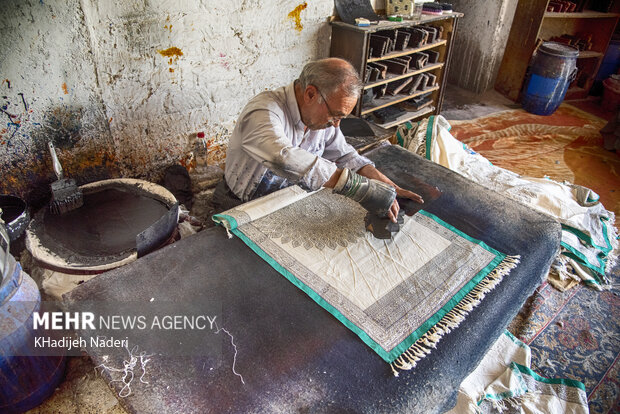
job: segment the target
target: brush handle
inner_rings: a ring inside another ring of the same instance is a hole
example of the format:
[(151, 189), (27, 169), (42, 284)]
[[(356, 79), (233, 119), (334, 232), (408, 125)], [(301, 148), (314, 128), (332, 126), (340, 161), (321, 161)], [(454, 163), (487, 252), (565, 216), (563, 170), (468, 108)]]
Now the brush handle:
[(52, 159), (53, 168), (58, 180), (62, 179), (63, 177), (63, 169), (58, 159), (55, 149), (54, 144), (50, 141), (48, 145)]

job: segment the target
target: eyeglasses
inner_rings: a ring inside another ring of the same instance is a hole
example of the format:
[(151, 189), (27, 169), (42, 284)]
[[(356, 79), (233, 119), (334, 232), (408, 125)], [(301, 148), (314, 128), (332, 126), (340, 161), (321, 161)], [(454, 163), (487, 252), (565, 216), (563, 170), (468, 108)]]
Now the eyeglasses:
[(326, 106), (328, 112), (329, 118), (330, 116), (331, 121), (335, 122), (340, 120), (346, 116), (347, 115), (340, 115), (334, 114), (327, 101), (327, 100), (318, 87), (315, 86), (318, 92)]

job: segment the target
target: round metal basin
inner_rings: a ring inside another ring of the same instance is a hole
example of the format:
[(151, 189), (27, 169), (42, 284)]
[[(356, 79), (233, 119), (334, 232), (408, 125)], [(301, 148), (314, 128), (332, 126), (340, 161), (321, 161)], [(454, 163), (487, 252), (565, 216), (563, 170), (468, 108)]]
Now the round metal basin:
[(51, 213), (48, 208), (41, 209), (34, 217), (27, 230), (26, 246), (33, 256), (46, 267), (69, 273), (99, 273), (129, 263), (138, 257), (139, 243), (137, 239), (146, 233), (151, 234), (156, 231), (160, 240), (168, 240), (175, 230), (178, 217), (173, 217), (172, 223), (164, 219), (175, 211), (178, 216), (178, 205), (174, 196), (164, 187), (146, 181), (134, 179), (113, 179), (94, 182), (80, 187), (83, 193), (84, 205), (77, 209), (58, 215)]

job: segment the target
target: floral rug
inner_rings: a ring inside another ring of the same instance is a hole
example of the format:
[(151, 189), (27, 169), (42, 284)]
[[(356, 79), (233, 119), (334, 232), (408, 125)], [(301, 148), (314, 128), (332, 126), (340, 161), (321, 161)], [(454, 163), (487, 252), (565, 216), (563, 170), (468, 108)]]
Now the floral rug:
[(510, 110), (467, 121), (450, 121), (452, 128), (450, 132), (458, 139), (489, 160), (495, 165), (525, 176), (534, 177), (547, 177), (557, 181), (567, 181), (590, 188), (599, 194), (601, 203), (618, 216), (620, 212), (620, 155), (603, 149), (603, 139), (599, 131), (605, 126), (606, 121), (568, 104), (562, 104), (555, 113), (549, 116), (534, 115), (522, 110)]
[[(545, 377), (556, 377), (574, 379), (584, 383), (591, 413), (620, 413), (620, 312), (619, 265), (611, 270), (609, 288), (600, 292), (581, 284), (562, 293), (546, 282), (538, 288), (509, 327), (509, 331), (530, 347), (532, 354), (532, 369)], [(564, 103), (553, 115), (547, 117), (530, 114), (522, 110), (511, 110), (468, 121), (451, 121), (453, 135), (498, 166), (529, 176), (548, 176), (555, 180), (566, 180), (592, 189), (598, 193), (603, 204), (618, 215), (620, 211), (620, 190), (619, 186), (620, 158), (618, 154), (604, 150), (601, 136), (598, 131), (605, 125), (605, 121)]]

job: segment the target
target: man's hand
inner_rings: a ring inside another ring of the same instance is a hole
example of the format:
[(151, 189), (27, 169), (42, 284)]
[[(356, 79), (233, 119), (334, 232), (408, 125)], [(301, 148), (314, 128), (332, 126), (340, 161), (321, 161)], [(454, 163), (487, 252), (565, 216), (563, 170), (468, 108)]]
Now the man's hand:
[[(376, 180), (384, 182), (395, 188), (397, 197), (407, 198), (419, 203), (425, 203), (421, 196), (411, 191), (403, 189), (397, 185), (373, 166), (369, 164), (357, 170), (357, 173), (368, 178), (376, 179)], [(396, 223), (397, 221), (398, 213), (400, 208), (397, 200), (395, 199), (388, 214), (389, 219)]]

